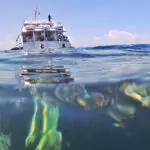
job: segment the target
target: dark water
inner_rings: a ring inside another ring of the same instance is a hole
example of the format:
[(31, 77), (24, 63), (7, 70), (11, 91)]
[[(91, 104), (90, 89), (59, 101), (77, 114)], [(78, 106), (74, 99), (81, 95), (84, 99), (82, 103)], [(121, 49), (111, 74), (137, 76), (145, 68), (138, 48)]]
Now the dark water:
[[(125, 82), (131, 85), (136, 84), (132, 90), (132, 92), (138, 93), (142, 98), (149, 100), (150, 78), (150, 45), (140, 44), (142, 45), (127, 45), (99, 46), (95, 47), (64, 49), (56, 54), (33, 54), (27, 55), (23, 52), (19, 51), (1, 51), (0, 54), (0, 127), (0, 150), (7, 150), (7, 148), (11, 150), (34, 150), (38, 142), (38, 140), (29, 147), (25, 147), (25, 140), (28, 134), (32, 117), (34, 112), (34, 107), (35, 105), (33, 100), (35, 96), (33, 92), (33, 86), (37, 89), (39, 96), (46, 92), (48, 105), (53, 104), (59, 108), (59, 119), (57, 129), (62, 132), (62, 150), (108, 150), (112, 149), (117, 150), (129, 150), (133, 149), (140, 150), (148, 150), (150, 147), (149, 143), (150, 139), (150, 105), (143, 107), (141, 103), (136, 98), (132, 98), (124, 92), (125, 90), (120, 89)], [(22, 67), (33, 67), (35, 68), (52, 65), (56, 66), (62, 66), (70, 69), (70, 75), (66, 75), (62, 73), (51, 74), (47, 73), (28, 74), (20, 76)], [(3, 139), (10, 140), (10, 145), (8, 142), (8, 147), (4, 145)], [(80, 99), (87, 104), (86, 105), (76, 102)], [(102, 106), (100, 107), (96, 105), (96, 101), (101, 102)], [(41, 148), (40, 150), (50, 150), (53, 148)], [(142, 90), (146, 90), (146, 94), (140, 94)], [(2, 134), (9, 135), (6, 139)], [(140, 85), (142, 89), (137, 90)], [(131, 114), (132, 110), (134, 112), (132, 117)], [(41, 98), (41, 102), (45, 98)], [(38, 126), (42, 127), (42, 123)]]

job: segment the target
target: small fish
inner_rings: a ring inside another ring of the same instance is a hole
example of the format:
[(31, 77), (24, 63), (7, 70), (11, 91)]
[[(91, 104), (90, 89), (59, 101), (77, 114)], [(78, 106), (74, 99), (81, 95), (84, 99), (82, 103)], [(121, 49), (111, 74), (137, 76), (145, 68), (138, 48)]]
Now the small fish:
[(91, 96), (87, 93), (85, 93), (84, 98), (87, 99), (91, 98)]
[(77, 101), (81, 106), (86, 107), (87, 105), (87, 104), (84, 99), (80, 98), (78, 98)]
[(124, 128), (126, 126), (121, 122), (117, 123), (113, 123), (113, 126), (119, 128)]
[(116, 106), (119, 111), (127, 115), (134, 115), (136, 111), (136, 108), (132, 105), (125, 105), (117, 104), (117, 106)]
[(120, 114), (112, 111), (109, 111), (108, 114), (111, 118), (118, 122), (122, 122), (121, 121), (124, 117)]

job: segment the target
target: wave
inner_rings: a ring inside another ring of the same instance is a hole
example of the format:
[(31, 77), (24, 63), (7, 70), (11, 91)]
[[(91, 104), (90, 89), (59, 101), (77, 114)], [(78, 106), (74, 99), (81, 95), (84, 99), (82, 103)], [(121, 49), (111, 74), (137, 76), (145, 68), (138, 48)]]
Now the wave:
[(89, 49), (93, 50), (91, 49), (98, 50), (112, 50), (116, 49), (123, 50), (144, 50), (142, 49), (146, 50), (150, 50), (150, 44), (131, 44), (127, 45), (106, 45), (100, 46), (86, 47), (85, 49), (91, 50)]

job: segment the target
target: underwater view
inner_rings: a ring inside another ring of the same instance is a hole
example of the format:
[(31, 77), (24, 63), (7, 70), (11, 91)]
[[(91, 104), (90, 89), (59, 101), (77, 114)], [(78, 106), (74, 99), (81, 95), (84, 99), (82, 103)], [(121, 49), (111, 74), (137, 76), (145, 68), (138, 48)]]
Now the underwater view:
[(6, 50), (0, 51), (0, 150), (146, 150), (150, 149), (150, 60), (150, 45), (144, 44), (136, 45), (118, 45), (90, 47), (72, 48), (64, 48), (57, 51), (57, 53), (26, 53), (22, 50)]

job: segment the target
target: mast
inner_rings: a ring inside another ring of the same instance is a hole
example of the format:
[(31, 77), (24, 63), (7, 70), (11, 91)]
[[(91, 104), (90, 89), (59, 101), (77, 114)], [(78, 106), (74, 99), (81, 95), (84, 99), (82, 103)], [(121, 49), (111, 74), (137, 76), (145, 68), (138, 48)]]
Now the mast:
[(40, 15), (40, 13), (37, 8), (36, 6), (34, 17), (35, 17), (35, 21), (37, 17), (37, 15)]
[(36, 20), (37, 14), (37, 7), (35, 10), (35, 15), (34, 13), (35, 17), (35, 21)]

